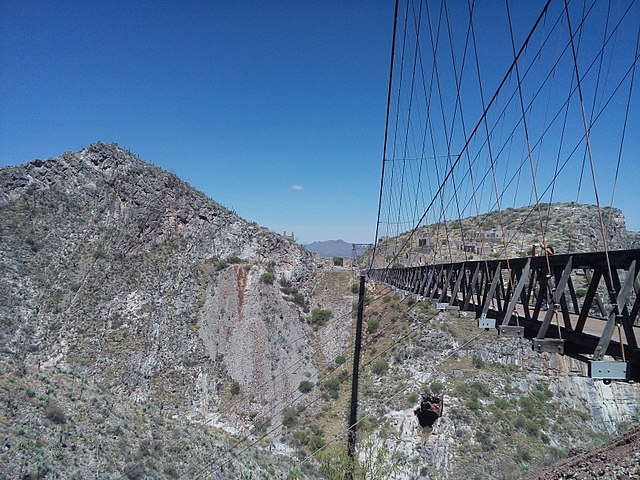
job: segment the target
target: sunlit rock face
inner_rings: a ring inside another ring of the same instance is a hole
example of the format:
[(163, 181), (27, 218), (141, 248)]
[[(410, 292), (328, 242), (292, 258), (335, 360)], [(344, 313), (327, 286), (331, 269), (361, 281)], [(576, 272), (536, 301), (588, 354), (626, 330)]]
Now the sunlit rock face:
[[(286, 280), (303, 298), (310, 293), (314, 272), (311, 255), (292, 241), (242, 219), (167, 172), (146, 163), (117, 145), (96, 143), (79, 152), (0, 170), (0, 272), (4, 299), (0, 307), (4, 320), (0, 334), (4, 355), (43, 368), (62, 367), (110, 386), (114, 391), (142, 401), (153, 401), (180, 415), (218, 417), (222, 398), (230, 383), (237, 382), (243, 410), (283, 403), (293, 395), (301, 379), (316, 374), (306, 338), (303, 306), (284, 299), (277, 280)], [(289, 376), (279, 375), (279, 369), (298, 361), (299, 368)], [(243, 424), (234, 407), (225, 410), (230, 423)], [(270, 284), (259, 279), (268, 271), (274, 280)], [(293, 338), (300, 338), (295, 347), (286, 347)]]

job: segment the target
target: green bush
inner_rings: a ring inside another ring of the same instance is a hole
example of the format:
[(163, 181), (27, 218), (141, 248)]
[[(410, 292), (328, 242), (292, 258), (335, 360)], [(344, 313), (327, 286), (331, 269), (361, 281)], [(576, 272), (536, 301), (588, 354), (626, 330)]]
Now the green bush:
[(389, 367), (388, 362), (384, 359), (378, 359), (373, 363), (372, 368), (373, 372), (378, 375), (382, 375), (382, 374), (386, 373)]
[(224, 260), (218, 260), (214, 265), (214, 270), (216, 271), (220, 271), (228, 267), (229, 265), (229, 263)]
[(379, 325), (379, 320), (377, 319), (372, 319), (368, 322), (367, 326), (367, 330), (370, 334), (374, 334), (377, 332)]
[(472, 358), (472, 362), (473, 366), (477, 369), (481, 369), (484, 368), (485, 364), (485, 362), (481, 357), (474, 355)]
[(282, 421), (283, 425), (289, 428), (293, 426), (297, 423), (297, 419), (298, 413), (297, 409), (293, 407), (285, 407), (283, 411), (283, 419)]
[(313, 383), (306, 380), (304, 380), (300, 382), (298, 389), (301, 393), (307, 393), (311, 391), (313, 389), (314, 385)]
[(359, 293), (359, 283), (354, 282), (351, 286), (351, 291), (354, 295), (355, 294)]
[(242, 263), (243, 261), (241, 258), (235, 255), (229, 257), (225, 260), (230, 264), (235, 264)]
[(272, 272), (265, 272), (260, 276), (260, 280), (261, 282), (266, 284), (271, 285), (275, 282), (276, 277), (274, 273)]
[(478, 382), (470, 382), (468, 383), (462, 383), (456, 386), (455, 390), (459, 397), (466, 398), (471, 400), (476, 401), (481, 398), (488, 398), (491, 396), (491, 392), (489, 388), (485, 384)]
[(339, 355), (335, 358), (335, 362), (337, 365), (341, 365), (345, 363), (346, 361), (346, 357), (343, 355)]
[(324, 326), (329, 320), (332, 316), (331, 310), (327, 310), (318, 308), (314, 308), (311, 312), (311, 322), (313, 325)]
[(271, 417), (267, 416), (268, 417), (260, 417), (255, 420), (253, 425), (255, 434), (260, 435), (264, 435), (268, 429), (271, 425), (272, 421)]
[(429, 391), (433, 394), (437, 395), (444, 391), (444, 385), (443, 383), (436, 380), (431, 383), (429, 387)]
[(342, 257), (335, 256), (331, 258), (334, 266), (343, 266), (343, 261)]
[(237, 381), (233, 381), (235, 382), (232, 382), (230, 389), (231, 394), (234, 396), (238, 395), (240, 392), (240, 385)]
[(341, 386), (345, 380), (349, 379), (349, 373), (343, 369), (335, 376), (330, 378), (323, 383), (323, 388), (328, 396), (333, 399), (337, 399), (340, 391)]
[(309, 445), (312, 450), (316, 451), (322, 449), (326, 444), (326, 443), (323, 437), (319, 435), (312, 435), (309, 440)]
[(293, 436), (295, 440), (301, 444), (305, 444), (304, 445), (308, 444), (310, 435), (308, 431), (304, 430), (298, 430), (293, 433)]

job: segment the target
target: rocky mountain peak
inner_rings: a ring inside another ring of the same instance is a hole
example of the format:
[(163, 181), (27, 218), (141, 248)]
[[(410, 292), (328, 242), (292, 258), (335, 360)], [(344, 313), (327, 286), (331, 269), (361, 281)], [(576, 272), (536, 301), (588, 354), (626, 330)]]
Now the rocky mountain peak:
[[(306, 324), (301, 321), (313, 282), (314, 268), (312, 257), (301, 246), (254, 223), (243, 220), (176, 177), (144, 161), (114, 144), (95, 143), (78, 152), (68, 152), (59, 157), (0, 169), (0, 265), (3, 302), (0, 306), (0, 316), (10, 320), (0, 329), (0, 337), (7, 353), (22, 364), (63, 368), (105, 383), (135, 398), (166, 398), (166, 388), (174, 392), (172, 408), (205, 416), (218, 404), (218, 392), (230, 382), (237, 382), (250, 404), (257, 397), (249, 396), (276, 373), (278, 361), (292, 358), (301, 364), (300, 373), (271, 383), (268, 391), (261, 391), (260, 401), (276, 402), (296, 389), (303, 371), (311, 375), (315, 370), (310, 358), (298, 358), (303, 350), (285, 351), (283, 338), (294, 335), (304, 338)], [(278, 281), (287, 285), (287, 297), (283, 297)]]

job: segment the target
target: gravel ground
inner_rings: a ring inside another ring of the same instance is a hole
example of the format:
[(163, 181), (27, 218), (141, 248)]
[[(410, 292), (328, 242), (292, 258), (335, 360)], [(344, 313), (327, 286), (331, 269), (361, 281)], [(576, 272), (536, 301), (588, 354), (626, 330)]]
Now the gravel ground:
[(571, 454), (568, 458), (554, 465), (538, 471), (526, 477), (525, 480), (544, 480), (567, 479), (585, 480), (589, 479), (612, 480), (621, 480), (640, 479), (640, 427), (635, 427), (624, 434), (606, 443), (591, 451)]

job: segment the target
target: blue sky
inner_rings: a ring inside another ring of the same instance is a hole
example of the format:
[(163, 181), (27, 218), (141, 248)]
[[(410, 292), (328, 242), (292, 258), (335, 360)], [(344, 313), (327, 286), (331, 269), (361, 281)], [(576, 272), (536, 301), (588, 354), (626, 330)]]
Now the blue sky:
[[(0, 0), (0, 167), (79, 150), (95, 141), (116, 142), (144, 159), (174, 173), (241, 216), (277, 231), (293, 231), (300, 242), (341, 238), (351, 242), (373, 242), (380, 180), (394, 5), (392, 1), (351, 2), (339, 1), (222, 1), (202, 2), (32, 1)], [(525, 32), (529, 21), (518, 21), (519, 33)], [(637, 214), (628, 226), (640, 230)], [(504, 65), (495, 64), (497, 76)]]
[(339, 238), (356, 242), (373, 241), (381, 161), (393, 11), (392, 2), (372, 2), (367, 5), (341, 2), (171, 2), (2, 1), (0, 9), (0, 165), (15, 164), (77, 150), (95, 141), (117, 142), (145, 160), (171, 171), (242, 216), (277, 231), (294, 231), (301, 242)]

